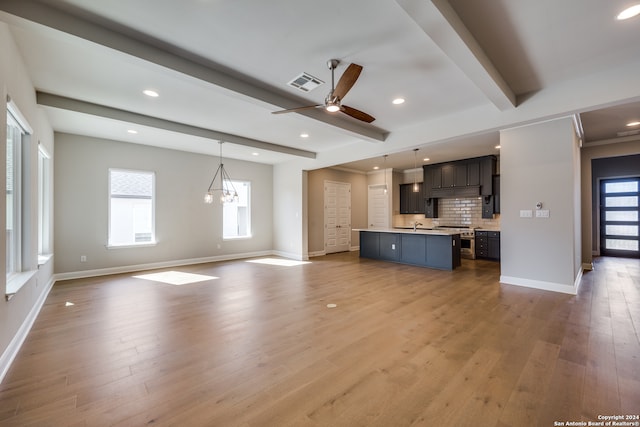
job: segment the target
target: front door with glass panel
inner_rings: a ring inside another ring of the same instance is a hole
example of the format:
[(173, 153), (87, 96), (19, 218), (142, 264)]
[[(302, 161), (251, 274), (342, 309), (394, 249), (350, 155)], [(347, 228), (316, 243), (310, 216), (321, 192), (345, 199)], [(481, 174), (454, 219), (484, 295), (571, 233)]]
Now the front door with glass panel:
[(600, 193), (600, 251), (601, 255), (609, 256), (640, 257), (639, 217), (640, 177), (610, 180), (601, 180)]

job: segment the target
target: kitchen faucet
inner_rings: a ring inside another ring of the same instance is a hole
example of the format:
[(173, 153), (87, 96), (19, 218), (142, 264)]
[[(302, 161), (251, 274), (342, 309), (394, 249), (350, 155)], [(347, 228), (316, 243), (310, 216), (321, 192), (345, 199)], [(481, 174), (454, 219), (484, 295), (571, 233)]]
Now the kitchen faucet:
[(414, 224), (413, 229), (414, 233), (417, 229), (417, 227), (422, 225), (424, 224), (417, 222), (419, 221), (415, 221)]

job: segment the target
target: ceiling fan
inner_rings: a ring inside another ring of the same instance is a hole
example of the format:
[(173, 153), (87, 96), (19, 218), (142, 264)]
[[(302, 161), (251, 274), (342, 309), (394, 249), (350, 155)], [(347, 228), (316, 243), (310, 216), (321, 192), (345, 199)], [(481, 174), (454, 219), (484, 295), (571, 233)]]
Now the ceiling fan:
[(276, 111), (271, 114), (279, 114), (299, 111), (308, 109), (324, 107), (327, 112), (342, 112), (356, 119), (369, 123), (373, 122), (375, 118), (368, 114), (346, 105), (342, 105), (341, 101), (347, 93), (353, 87), (361, 72), (363, 67), (357, 64), (351, 63), (342, 75), (337, 85), (334, 85), (334, 72), (340, 62), (338, 59), (332, 59), (326, 62), (328, 67), (331, 71), (332, 85), (332, 91), (326, 96), (324, 104), (306, 106)]

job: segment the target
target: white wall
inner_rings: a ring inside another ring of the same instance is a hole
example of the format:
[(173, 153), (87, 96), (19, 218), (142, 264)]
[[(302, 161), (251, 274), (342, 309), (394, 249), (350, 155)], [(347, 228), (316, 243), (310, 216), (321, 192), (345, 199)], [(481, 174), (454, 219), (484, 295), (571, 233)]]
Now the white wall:
[(274, 250), (279, 255), (300, 260), (308, 260), (307, 233), (307, 172), (301, 169), (295, 161), (282, 164), (275, 165), (273, 169), (273, 188), (277, 189), (277, 193), (274, 192), (273, 213)]
[[(55, 272), (63, 277), (105, 273), (118, 269), (125, 271), (138, 266), (183, 263), (230, 258), (271, 252), (273, 245), (272, 166), (224, 158), (225, 168), (233, 180), (251, 181), (253, 237), (249, 239), (222, 240), (222, 204), (204, 204), (203, 197), (219, 163), (217, 157), (81, 136), (56, 133), (55, 188)], [(108, 168), (155, 171), (155, 226), (157, 245), (149, 247), (107, 249), (108, 218)], [(87, 256), (87, 262), (80, 262), (81, 255)]]
[[(8, 302), (5, 297), (6, 283), (4, 279), (0, 299), (0, 380), (1, 380), (18, 350), (53, 283), (52, 260), (37, 268), (38, 227), (37, 181), (38, 143), (42, 144), (52, 157), (54, 153), (53, 132), (46, 117), (36, 104), (34, 88), (30, 81), (18, 50), (6, 25), (0, 22), (0, 51), (2, 55), (0, 62), (0, 94), (2, 101), (0, 111), (0, 140), (6, 141), (6, 118), (7, 114), (5, 98), (9, 95), (34, 131), (25, 161), (32, 165), (27, 180), (32, 184), (31, 188), (25, 190), (25, 203), (31, 206), (30, 213), (23, 226), (35, 231), (22, 243), (29, 248), (25, 263), (30, 269), (29, 279)], [(6, 187), (6, 151), (4, 147), (0, 152), (0, 186)], [(3, 196), (0, 203), (0, 223), (6, 223), (6, 200)], [(0, 277), (6, 277), (4, 260), (0, 265)], [(1, 258), (6, 259), (6, 245), (0, 245)], [(2, 240), (6, 240), (5, 227), (1, 226)]]
[[(501, 131), (501, 282), (575, 294), (581, 274), (579, 178), (580, 158), (572, 118), (563, 118), (522, 127)], [(543, 202), (543, 209), (550, 210), (550, 218), (535, 218), (536, 202)], [(534, 218), (520, 218), (520, 210), (533, 210)]]

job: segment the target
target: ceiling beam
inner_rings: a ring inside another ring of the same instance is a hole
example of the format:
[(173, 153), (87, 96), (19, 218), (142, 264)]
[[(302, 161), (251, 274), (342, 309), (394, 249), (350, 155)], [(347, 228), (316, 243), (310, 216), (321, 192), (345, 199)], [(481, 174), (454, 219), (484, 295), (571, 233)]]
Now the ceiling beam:
[(517, 104), (516, 96), (486, 54), (480, 45), (467, 28), (447, 0), (396, 0), (409, 16), (460, 69), (487, 97), (500, 111), (514, 108)]
[(124, 110), (43, 92), (36, 92), (36, 96), (38, 105), (68, 110), (130, 123), (135, 123), (141, 125), (214, 140), (220, 141), (302, 157), (315, 159), (317, 153), (253, 139), (172, 121)]
[[(265, 83), (226, 68), (206, 58), (200, 57), (178, 47), (167, 44), (135, 30), (90, 14), (67, 4), (54, 7), (52, 3), (18, 0), (1, 0), (0, 10), (22, 18), (75, 36), (200, 80), (248, 97), (277, 107), (272, 110), (286, 109), (309, 103), (303, 98), (294, 96), (283, 90), (270, 86)], [(297, 113), (319, 121), (372, 141), (384, 141), (390, 132), (374, 126), (338, 116), (318, 110), (312, 111), (302, 111)], [(266, 106), (266, 115), (270, 106)]]

